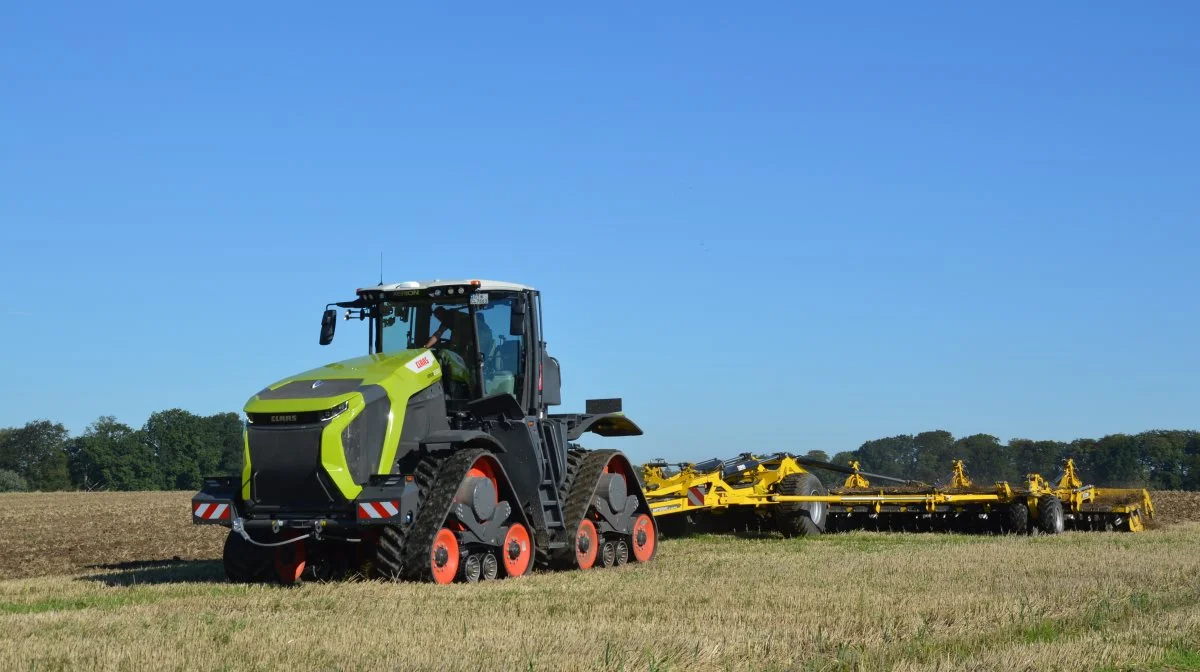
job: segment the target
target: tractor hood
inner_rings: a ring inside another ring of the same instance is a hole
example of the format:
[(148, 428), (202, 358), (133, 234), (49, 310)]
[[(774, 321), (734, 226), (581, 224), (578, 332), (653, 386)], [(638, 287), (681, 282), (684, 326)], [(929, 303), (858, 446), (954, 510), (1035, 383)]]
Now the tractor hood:
[(245, 406), (246, 413), (274, 413), (286, 411), (300, 412), (325, 410), (351, 399), (364, 388), (374, 386), (388, 390), (397, 388), (422, 389), (441, 378), (441, 369), (437, 359), (430, 350), (421, 349), (365, 356), (329, 364), (281, 380), (263, 389), (248, 400)]

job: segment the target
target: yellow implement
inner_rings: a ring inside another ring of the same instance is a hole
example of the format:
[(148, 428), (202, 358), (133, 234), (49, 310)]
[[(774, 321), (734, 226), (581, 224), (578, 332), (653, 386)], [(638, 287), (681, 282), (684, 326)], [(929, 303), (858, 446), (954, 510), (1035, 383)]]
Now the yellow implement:
[[(1153, 516), (1153, 506), (1146, 490), (1104, 489), (1082, 484), (1070, 459), (1056, 485), (1035, 474), (1028, 474), (1026, 483), (1014, 487), (1005, 482), (979, 487), (971, 481), (961, 461), (954, 461), (952, 473), (944, 485), (928, 485), (862, 472), (855, 461), (848, 468), (779, 453), (768, 456), (740, 455), (731, 459), (671, 465), (659, 461), (643, 466), (644, 486), (651, 508), (663, 532), (668, 535), (696, 531), (751, 531), (778, 530), (788, 536), (818, 534), (827, 530), (872, 529), (923, 531), (928, 530), (1006, 533), (1024, 533), (1035, 529), (1052, 535), (1066, 529), (1142, 531), (1146, 519)], [(843, 486), (830, 492), (809, 469), (825, 469), (848, 474)], [(901, 485), (873, 487), (869, 479), (894, 481)]]

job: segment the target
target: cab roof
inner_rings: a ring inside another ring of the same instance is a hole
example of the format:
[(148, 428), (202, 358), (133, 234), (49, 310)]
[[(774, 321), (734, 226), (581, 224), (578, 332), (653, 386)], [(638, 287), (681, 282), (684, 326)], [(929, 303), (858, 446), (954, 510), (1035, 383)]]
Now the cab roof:
[(369, 291), (388, 292), (408, 290), (419, 290), (450, 286), (469, 286), (477, 282), (479, 291), (534, 291), (534, 288), (520, 284), (502, 281), (475, 279), (443, 280), (436, 279), (424, 281), (410, 281), (395, 283), (386, 283), (371, 287), (361, 288), (359, 292)]

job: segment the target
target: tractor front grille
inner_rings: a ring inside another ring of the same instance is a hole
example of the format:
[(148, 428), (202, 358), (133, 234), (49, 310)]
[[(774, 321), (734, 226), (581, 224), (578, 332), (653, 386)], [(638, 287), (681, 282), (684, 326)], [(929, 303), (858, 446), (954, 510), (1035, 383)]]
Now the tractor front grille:
[(248, 445), (252, 469), (251, 480), (252, 509), (262, 511), (325, 511), (345, 504), (320, 464), (322, 425), (259, 427), (248, 427)]

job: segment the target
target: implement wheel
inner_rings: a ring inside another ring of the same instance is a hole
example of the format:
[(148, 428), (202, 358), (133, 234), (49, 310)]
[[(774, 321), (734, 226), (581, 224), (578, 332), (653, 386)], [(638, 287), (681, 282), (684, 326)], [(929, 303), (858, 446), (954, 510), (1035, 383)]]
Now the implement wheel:
[(1038, 500), (1038, 513), (1037, 526), (1038, 530), (1045, 534), (1058, 534), (1064, 531), (1065, 519), (1061, 500), (1052, 495), (1046, 495)]
[[(823, 502), (784, 502), (776, 505), (774, 513), (778, 529), (787, 537), (818, 535), (824, 531), (828, 506)], [(795, 496), (823, 496), (827, 494), (825, 487), (815, 475), (810, 473), (788, 475), (779, 482), (777, 494)]]
[(1029, 510), (1027, 505), (1022, 501), (1014, 501), (1007, 507), (1006, 507), (1001, 515), (1001, 520), (1002, 532), (1006, 534), (1027, 534), (1029, 525)]

